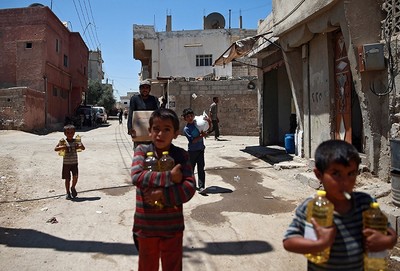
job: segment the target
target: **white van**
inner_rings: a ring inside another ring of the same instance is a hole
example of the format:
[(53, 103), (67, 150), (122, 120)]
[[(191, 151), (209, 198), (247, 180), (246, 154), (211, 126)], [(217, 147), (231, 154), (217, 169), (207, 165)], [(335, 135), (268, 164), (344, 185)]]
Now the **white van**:
[(107, 123), (108, 116), (107, 115), (106, 111), (104, 107), (94, 106), (93, 105), (94, 114), (96, 119), (96, 123), (100, 124), (103, 123)]

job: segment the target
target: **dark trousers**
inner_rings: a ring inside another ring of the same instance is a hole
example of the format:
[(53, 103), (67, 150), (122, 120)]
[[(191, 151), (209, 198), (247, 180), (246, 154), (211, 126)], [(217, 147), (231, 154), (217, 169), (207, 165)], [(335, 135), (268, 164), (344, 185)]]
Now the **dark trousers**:
[(220, 136), (219, 127), (219, 122), (216, 120), (212, 120), (212, 129), (207, 133), (210, 133), (214, 131), (215, 133), (214, 132), (214, 137), (217, 138)]
[(205, 188), (205, 175), (204, 166), (205, 168), (204, 150), (201, 150), (197, 151), (189, 151), (189, 153), (190, 161), (194, 171), (196, 165), (197, 165), (198, 179), (198, 188)]

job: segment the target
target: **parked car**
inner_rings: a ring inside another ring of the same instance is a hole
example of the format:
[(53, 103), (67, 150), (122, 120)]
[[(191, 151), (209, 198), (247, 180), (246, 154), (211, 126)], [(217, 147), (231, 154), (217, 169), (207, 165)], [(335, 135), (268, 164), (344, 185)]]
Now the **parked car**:
[(82, 125), (85, 126), (91, 126), (95, 123), (94, 122), (93, 105), (81, 105), (77, 108), (75, 116), (80, 116), (82, 120)]
[(97, 124), (107, 123), (108, 116), (104, 107), (96, 106), (93, 107), (94, 114), (96, 121)]

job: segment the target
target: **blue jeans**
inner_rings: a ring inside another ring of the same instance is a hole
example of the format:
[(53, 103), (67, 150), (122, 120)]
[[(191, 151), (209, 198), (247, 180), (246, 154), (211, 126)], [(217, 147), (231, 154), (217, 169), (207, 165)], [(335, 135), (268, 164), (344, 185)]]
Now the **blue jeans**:
[(189, 153), (190, 161), (194, 171), (196, 165), (197, 165), (198, 177), (198, 188), (205, 188), (205, 173), (204, 169), (205, 165), (204, 152), (204, 148), (203, 150), (195, 151), (189, 151)]

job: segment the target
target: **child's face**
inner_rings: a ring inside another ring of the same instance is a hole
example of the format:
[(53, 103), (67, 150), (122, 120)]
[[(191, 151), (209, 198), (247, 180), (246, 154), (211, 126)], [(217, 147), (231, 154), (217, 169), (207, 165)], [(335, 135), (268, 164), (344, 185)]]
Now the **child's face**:
[(194, 122), (194, 114), (188, 114), (184, 116), (184, 120), (188, 123), (190, 124)]
[(176, 138), (178, 136), (179, 132), (180, 131), (175, 131), (174, 128), (172, 120), (168, 119), (169, 120), (162, 120), (159, 118), (154, 118), (152, 127), (150, 128), (149, 129), (149, 135), (151, 136), (153, 144), (154, 144), (157, 149), (162, 151), (167, 150), (169, 150), (172, 140)]
[(347, 166), (338, 163), (334, 163), (330, 165), (324, 173), (322, 173), (316, 169), (313, 170), (316, 176), (322, 183), (324, 187), (327, 194), (328, 199), (334, 203), (340, 201), (347, 200), (343, 193), (345, 192), (350, 193), (352, 192), (355, 185), (358, 172), (358, 164), (354, 161), (350, 161), (349, 165)]
[(74, 133), (75, 135), (75, 130), (73, 129), (68, 129), (64, 131), (64, 134), (67, 138), (69, 140), (73, 139)]

